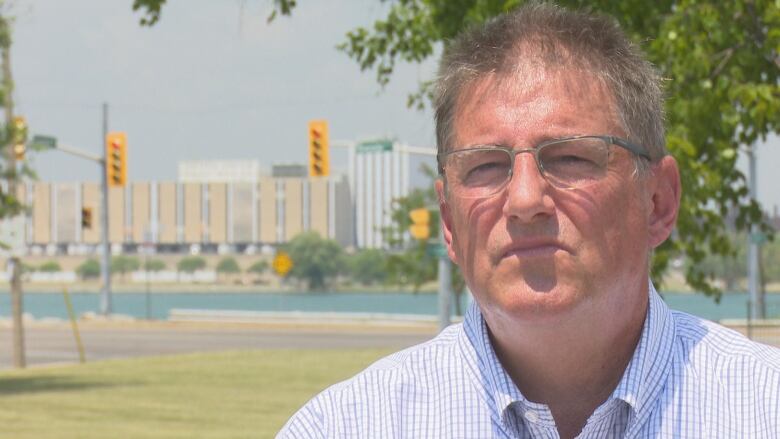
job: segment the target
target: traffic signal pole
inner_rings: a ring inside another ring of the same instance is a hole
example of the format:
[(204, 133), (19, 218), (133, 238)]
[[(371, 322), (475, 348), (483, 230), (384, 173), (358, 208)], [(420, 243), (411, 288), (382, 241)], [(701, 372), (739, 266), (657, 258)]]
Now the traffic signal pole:
[[(102, 107), (102, 137), (101, 146), (105, 143), (102, 157), (91, 154), (69, 146), (58, 144), (56, 138), (47, 136), (36, 136), (33, 140), (33, 144), (37, 144), (54, 149), (98, 163), (101, 169), (101, 196), (102, 200), (100, 213), (102, 258), (101, 259), (101, 275), (102, 281), (100, 305), (100, 314), (109, 315), (112, 311), (110, 256), (109, 234), (108, 225), (109, 199), (108, 193), (109, 183), (108, 178), (110, 157), (108, 149), (113, 145), (108, 145), (108, 104), (104, 103)], [(126, 137), (124, 133), (111, 133), (113, 137), (118, 134), (122, 141), (122, 153), (119, 158), (121, 162), (120, 173), (112, 172), (112, 178), (119, 176), (117, 181), (113, 181), (116, 186), (124, 186), (126, 173), (125, 167), (126, 163), (125, 159)]]
[[(112, 310), (111, 284), (110, 261), (110, 252), (108, 224), (109, 201), (108, 190), (108, 151), (104, 146), (103, 151), (101, 179), (101, 191), (102, 195), (101, 212), (101, 245), (102, 249), (101, 270), (102, 285), (100, 303), (100, 313), (105, 316), (111, 314)], [(106, 141), (108, 134), (108, 104), (104, 102), (102, 108), (102, 130), (101, 145)]]

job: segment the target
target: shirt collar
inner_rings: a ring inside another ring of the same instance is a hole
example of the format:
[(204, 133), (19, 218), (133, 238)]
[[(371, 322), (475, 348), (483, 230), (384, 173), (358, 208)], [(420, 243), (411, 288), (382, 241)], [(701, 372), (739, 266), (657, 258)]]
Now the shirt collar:
[[(671, 312), (650, 282), (649, 289), (649, 305), (639, 342), (620, 381), (610, 397), (601, 407), (606, 407), (613, 399), (622, 400), (632, 408), (634, 420), (640, 422), (648, 416), (655, 400), (660, 396), (670, 368), (668, 365), (672, 358), (672, 345), (675, 335), (674, 323)], [(523, 406), (536, 405), (525, 398), (504, 369), (499, 361), (491, 343), (486, 324), (477, 304), (473, 302), (465, 314), (460, 347), (467, 358), (476, 360), (476, 364), (470, 364), (472, 374), (479, 382), (489, 403), (498, 415), (503, 419), (506, 409), (515, 402)]]
[(524, 405), (528, 402), (506, 372), (498, 359), (491, 342), (486, 324), (479, 308), (476, 302), (472, 302), (465, 315), (463, 325), (465, 337), (461, 338), (461, 348), (466, 350), (467, 356), (473, 356), (476, 362), (473, 372), (485, 394), (488, 404), (492, 405), (495, 414), (503, 418), (506, 408), (516, 402)]
[(669, 364), (672, 359), (673, 342), (675, 337), (675, 328), (671, 311), (650, 282), (649, 289), (649, 302), (648, 311), (638, 345), (618, 385), (610, 397), (623, 400), (632, 408), (636, 419), (643, 418), (649, 411), (660, 394), (663, 388), (670, 369)]

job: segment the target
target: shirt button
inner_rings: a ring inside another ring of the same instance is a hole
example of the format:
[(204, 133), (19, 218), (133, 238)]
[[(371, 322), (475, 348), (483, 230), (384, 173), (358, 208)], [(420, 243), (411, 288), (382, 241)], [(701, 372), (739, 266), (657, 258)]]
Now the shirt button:
[(538, 421), (539, 420), (539, 416), (536, 412), (531, 410), (527, 410), (524, 415), (527, 421), (534, 423)]

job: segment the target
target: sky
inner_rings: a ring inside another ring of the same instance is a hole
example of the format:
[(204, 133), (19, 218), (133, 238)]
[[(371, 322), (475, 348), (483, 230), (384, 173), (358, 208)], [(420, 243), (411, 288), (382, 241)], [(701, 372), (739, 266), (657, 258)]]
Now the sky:
[[(399, 66), (389, 85), (382, 90), (371, 71), (361, 72), (357, 64), (335, 48), (350, 30), (382, 18), (389, 2), (358, 0), (301, 1), (291, 17), (280, 17), (271, 24), (265, 23), (272, 4), (271, 0), (170, 0), (163, 10), (160, 22), (151, 28), (139, 26), (140, 14), (131, 11), (132, 0), (16, 0), (12, 12), (16, 17), (12, 50), (16, 113), (26, 116), (32, 133), (53, 135), (62, 143), (96, 154), (102, 154), (102, 102), (109, 104), (109, 129), (128, 132), (128, 173), (130, 180), (174, 180), (179, 161), (209, 159), (253, 159), (269, 170), (272, 164), (307, 162), (307, 120), (328, 119), (332, 140), (360, 140), (389, 137), (413, 146), (435, 146), (434, 126), (431, 112), (407, 109), (407, 94), (416, 91), (418, 82), (432, 78), (437, 61)], [(42, 181), (99, 181), (98, 165), (55, 151), (34, 154), (34, 165)], [(780, 138), (758, 146), (758, 195), (768, 212), (780, 204), (780, 172)], [(332, 168), (344, 168), (347, 156), (334, 151)]]
[[(336, 48), (347, 31), (381, 17), (385, 7), (381, 3), (352, 0), (304, 1), (291, 18), (281, 17), (271, 24), (265, 23), (272, 3), (267, 0), (199, 0), (173, 1), (164, 7), (161, 21), (151, 29), (138, 25), (140, 14), (131, 12), (132, 0), (17, 0), (12, 62), (16, 83), (17, 113), (26, 116), (33, 133), (55, 135), (60, 142), (97, 154), (102, 153), (102, 102), (109, 103), (109, 129), (128, 132), (128, 175), (131, 180), (175, 179), (178, 161), (201, 159), (256, 159), (267, 169), (278, 163), (307, 163), (307, 120), (328, 119), (333, 140), (361, 140), (387, 136), (411, 145), (434, 147), (432, 114), (406, 108), (407, 94), (416, 90), (419, 81), (432, 77), (436, 63), (402, 66), (384, 91), (376, 82), (372, 72), (361, 72), (357, 64)], [(35, 166), (42, 180), (99, 179), (97, 165), (54, 151), (36, 155)], [(346, 154), (334, 152), (334, 167), (346, 166)]]

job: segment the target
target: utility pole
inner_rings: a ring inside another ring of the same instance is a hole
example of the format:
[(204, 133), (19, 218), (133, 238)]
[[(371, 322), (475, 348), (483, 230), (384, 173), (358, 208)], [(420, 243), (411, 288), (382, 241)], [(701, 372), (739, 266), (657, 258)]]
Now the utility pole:
[(108, 104), (103, 102), (102, 111), (102, 127), (101, 148), (103, 152), (101, 179), (101, 191), (102, 195), (101, 212), (102, 258), (101, 269), (102, 284), (100, 306), (101, 315), (107, 316), (112, 313), (111, 282), (109, 233), (108, 226), (109, 199), (108, 190), (107, 149), (105, 145), (108, 134)]
[[(16, 167), (16, 155), (14, 151), (14, 143), (10, 134), (15, 131), (14, 120), (13, 85), (10, 54), (11, 38), (10, 24), (6, 17), (0, 16), (0, 29), (2, 73), (3, 104), (5, 116), (6, 140), (5, 147), (8, 167), (6, 171), (8, 183), (8, 193), (13, 197), (18, 196), (17, 185), (18, 174)], [(18, 254), (12, 252), (8, 266), (10, 273), (10, 288), (13, 328), (12, 333), (14, 366), (18, 368), (24, 368), (26, 363), (24, 343), (23, 314), (23, 295), (21, 281), (21, 261)]]

